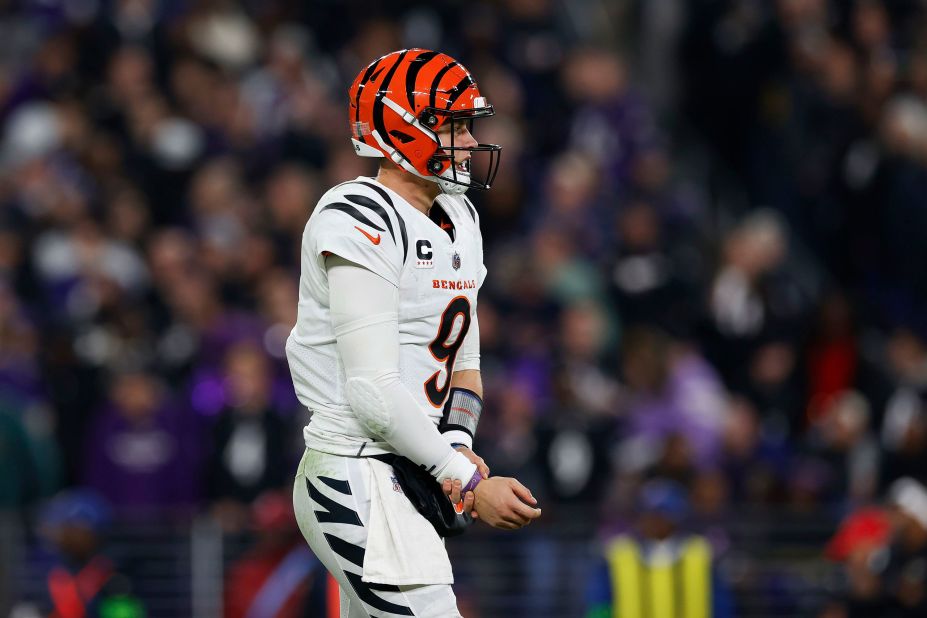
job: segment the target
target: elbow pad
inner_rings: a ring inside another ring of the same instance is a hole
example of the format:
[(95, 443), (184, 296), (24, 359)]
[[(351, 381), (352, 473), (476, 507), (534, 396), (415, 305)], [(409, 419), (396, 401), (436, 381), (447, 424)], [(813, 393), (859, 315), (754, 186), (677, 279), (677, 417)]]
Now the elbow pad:
[(346, 380), (346, 397), (357, 418), (364, 427), (373, 434), (385, 438), (389, 433), (392, 418), (390, 414), (388, 405), (380, 388), (373, 382), (365, 378), (355, 377)]

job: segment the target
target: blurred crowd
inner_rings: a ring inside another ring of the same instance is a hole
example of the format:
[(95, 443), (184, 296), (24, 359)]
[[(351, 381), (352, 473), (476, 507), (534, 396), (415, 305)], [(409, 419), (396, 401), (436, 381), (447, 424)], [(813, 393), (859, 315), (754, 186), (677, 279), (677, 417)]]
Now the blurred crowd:
[[(910, 517), (884, 515), (885, 532), (864, 553), (833, 554), (846, 562), (846, 578), (822, 613), (855, 617), (861, 597), (906, 616), (926, 615), (927, 498), (913, 499), (927, 482), (927, 54), (927, 5), (918, 0), (626, 0), (611, 3), (540, 0), (428, 3), (316, 2), (22, 0), (0, 6), (0, 464), (0, 507), (27, 510), (62, 489), (79, 486), (93, 490), (124, 519), (181, 518), (208, 511), (231, 533), (247, 528), (258, 496), (290, 485), (308, 416), (294, 396), (282, 346), (296, 318), (299, 239), (314, 202), (331, 184), (376, 172), (349, 147), (345, 92), (357, 69), (387, 51), (411, 46), (437, 48), (465, 62), (498, 114), (475, 127), (479, 141), (504, 145), (500, 174), (492, 191), (471, 196), (481, 213), (489, 273), (479, 304), (486, 411), (475, 448), (499, 474), (517, 476), (538, 495), (553, 526), (561, 505), (592, 505), (604, 531), (632, 515), (640, 483), (659, 477), (685, 486), (695, 522), (725, 522), (743, 505), (839, 519), (863, 508), (899, 508)], [(899, 542), (915, 566), (898, 574), (883, 554)]]

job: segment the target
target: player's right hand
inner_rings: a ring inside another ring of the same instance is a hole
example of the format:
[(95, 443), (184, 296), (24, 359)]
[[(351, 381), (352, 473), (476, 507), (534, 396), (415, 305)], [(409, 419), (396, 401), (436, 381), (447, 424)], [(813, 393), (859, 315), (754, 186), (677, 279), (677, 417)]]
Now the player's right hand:
[(514, 478), (506, 477), (491, 477), (480, 482), (473, 491), (474, 495), (474, 509), (482, 520), (493, 527), (512, 530), (523, 527), (541, 515), (541, 509), (535, 507), (537, 501), (528, 489)]
[(479, 516), (473, 508), (475, 497), (473, 491), (468, 491), (462, 497), (462, 482), (458, 479), (454, 480), (448, 479), (444, 479), (442, 487), (444, 492), (455, 507), (458, 513), (469, 512), (475, 520)]

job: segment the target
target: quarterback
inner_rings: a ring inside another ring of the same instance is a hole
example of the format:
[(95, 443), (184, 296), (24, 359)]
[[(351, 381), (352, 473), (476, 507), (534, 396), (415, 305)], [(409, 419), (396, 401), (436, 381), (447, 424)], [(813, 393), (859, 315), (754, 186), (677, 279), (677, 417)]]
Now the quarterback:
[[(306, 449), (294, 483), (294, 503), (299, 525), (311, 548), (340, 584), (341, 617), (394, 616), (460, 617), (451, 585), (453, 578), (443, 540), (476, 517), (495, 527), (516, 530), (541, 515), (529, 490), (513, 478), (491, 477), (487, 465), (471, 449), (482, 408), (476, 295), (486, 275), (478, 213), (465, 195), (468, 188), (488, 189), (498, 168), (501, 146), (477, 143), (471, 132), (474, 120), (494, 115), (469, 71), (445, 54), (412, 48), (384, 55), (359, 73), (349, 90), (349, 117), (353, 147), (359, 156), (381, 158), (377, 177), (361, 177), (334, 187), (322, 196), (309, 219), (302, 238), (298, 318), (285, 346), (296, 393), (312, 414), (304, 432)], [(485, 159), (479, 179), (471, 161), (474, 156)], [(438, 496), (428, 509), (429, 488)]]

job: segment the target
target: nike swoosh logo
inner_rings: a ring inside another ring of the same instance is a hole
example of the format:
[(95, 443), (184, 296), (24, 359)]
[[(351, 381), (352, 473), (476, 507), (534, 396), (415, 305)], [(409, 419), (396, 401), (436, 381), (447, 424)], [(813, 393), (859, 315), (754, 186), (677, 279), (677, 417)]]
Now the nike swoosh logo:
[(353, 226), (366, 237), (375, 245), (379, 245), (381, 241), (381, 235), (379, 234), (375, 237), (373, 236), (363, 229), (357, 226)]

